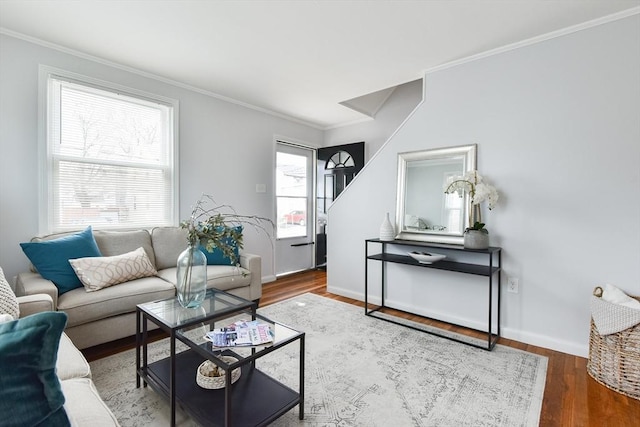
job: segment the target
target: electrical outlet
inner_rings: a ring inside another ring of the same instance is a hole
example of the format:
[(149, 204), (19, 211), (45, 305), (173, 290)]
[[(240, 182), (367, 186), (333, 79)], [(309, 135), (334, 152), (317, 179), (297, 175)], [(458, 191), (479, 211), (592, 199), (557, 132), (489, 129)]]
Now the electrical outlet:
[(519, 291), (519, 282), (518, 278), (513, 277), (509, 277), (508, 280), (507, 287), (507, 291), (513, 293), (518, 293)]

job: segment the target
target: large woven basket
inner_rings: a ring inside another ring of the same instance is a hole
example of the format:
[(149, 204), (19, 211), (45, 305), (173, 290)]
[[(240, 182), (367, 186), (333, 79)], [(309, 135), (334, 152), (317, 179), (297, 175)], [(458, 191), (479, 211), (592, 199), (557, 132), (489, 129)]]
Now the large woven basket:
[[(589, 357), (587, 368), (588, 374), (601, 384), (624, 395), (640, 400), (640, 323), (619, 332), (604, 335), (600, 335), (592, 316), (591, 323), (589, 349)], [(595, 295), (592, 302), (599, 306), (599, 310), (603, 310), (613, 319), (619, 315), (619, 305), (606, 302)], [(640, 301), (640, 297), (633, 298)]]

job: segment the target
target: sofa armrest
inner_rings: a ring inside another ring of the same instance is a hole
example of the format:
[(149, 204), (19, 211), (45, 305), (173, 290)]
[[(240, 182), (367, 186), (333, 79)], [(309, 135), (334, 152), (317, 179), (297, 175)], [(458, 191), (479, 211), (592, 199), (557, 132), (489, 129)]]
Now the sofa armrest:
[(15, 292), (18, 297), (23, 296), (41, 294), (46, 294), (50, 296), (53, 303), (54, 310), (57, 309), (58, 289), (51, 281), (43, 278), (40, 274), (31, 272), (26, 272), (22, 273), (19, 273), (16, 280), (16, 287)]
[(21, 318), (37, 313), (45, 311), (55, 311), (52, 298), (46, 294), (38, 294), (34, 295), (31, 295), (16, 297), (19, 304), (20, 316)]
[(260, 299), (262, 295), (261, 259), (261, 256), (240, 251), (240, 266), (250, 271), (251, 272), (250, 295), (250, 299), (255, 301)]

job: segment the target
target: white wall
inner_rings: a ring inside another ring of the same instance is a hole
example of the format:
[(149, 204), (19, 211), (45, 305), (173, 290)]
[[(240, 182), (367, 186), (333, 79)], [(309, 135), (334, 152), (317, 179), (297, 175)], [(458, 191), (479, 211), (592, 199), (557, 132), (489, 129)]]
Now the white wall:
[[(43, 64), (179, 100), (180, 188), (180, 218), (186, 218), (202, 192), (212, 194), (218, 201), (232, 204), (239, 212), (273, 218), (272, 162), (274, 134), (321, 146), (323, 139), (322, 131), (167, 83), (4, 35), (0, 36), (0, 263), (10, 281), (18, 272), (28, 269), (28, 263), (18, 244), (38, 234), (38, 122), (37, 118), (38, 98), (38, 65)], [(245, 239), (245, 250), (263, 256), (263, 280), (274, 279), (272, 249), (268, 239), (247, 228)], [(267, 184), (267, 193), (255, 193), (255, 184)]]
[(324, 146), (330, 146), (361, 141), (365, 141), (365, 162), (367, 162), (382, 146), (393, 133), (422, 100), (423, 92), (422, 79), (399, 85), (392, 93), (377, 113), (374, 119), (354, 124), (326, 130), (324, 134)]
[[(640, 15), (633, 16), (427, 74), (425, 102), (370, 162), (329, 210), (330, 236), (328, 243), (328, 291), (363, 300), (364, 282), (364, 239), (376, 237), (385, 212), (395, 212), (397, 152), (478, 143), (478, 168), (501, 192), (500, 206), (483, 216), (491, 233), (491, 244), (503, 247), (503, 285), (508, 275), (520, 278), (519, 294), (503, 293), (503, 337), (583, 356), (588, 353), (589, 299), (595, 284), (614, 283), (633, 295), (640, 295)], [(392, 304), (471, 325), (484, 321), (485, 279), (412, 267), (391, 265), (388, 270)]]

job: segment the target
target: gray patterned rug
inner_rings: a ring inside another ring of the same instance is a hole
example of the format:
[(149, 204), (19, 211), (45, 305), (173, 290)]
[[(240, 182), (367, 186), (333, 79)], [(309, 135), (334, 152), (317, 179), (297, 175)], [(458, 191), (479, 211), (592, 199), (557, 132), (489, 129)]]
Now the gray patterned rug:
[[(365, 316), (364, 309), (310, 293), (259, 309), (262, 314), (306, 333), (305, 420), (299, 421), (297, 406), (275, 422), (273, 426), (393, 426), (397, 427), (412, 426), (538, 426), (546, 374), (547, 358), (499, 345), (489, 352)], [(168, 425), (169, 413), (167, 402), (149, 388), (135, 389), (135, 349), (90, 363), (97, 389), (123, 426)], [(298, 386), (298, 345), (294, 344), (274, 352), (259, 360), (258, 367), (296, 390)], [(168, 343), (164, 340), (150, 345), (150, 360), (166, 356)], [(195, 424), (182, 414), (178, 414), (179, 425), (190, 426)]]

